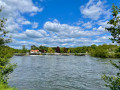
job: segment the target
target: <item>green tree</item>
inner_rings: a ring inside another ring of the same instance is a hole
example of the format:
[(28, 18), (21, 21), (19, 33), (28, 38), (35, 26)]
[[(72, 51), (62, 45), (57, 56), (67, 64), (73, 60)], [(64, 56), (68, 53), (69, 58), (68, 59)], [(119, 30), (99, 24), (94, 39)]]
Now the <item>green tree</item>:
[(110, 38), (114, 44), (114, 42), (120, 43), (120, 16), (117, 15), (120, 13), (120, 8), (119, 8), (113, 4), (112, 8), (112, 12), (113, 18), (107, 23), (111, 25), (111, 26), (106, 28), (106, 30), (110, 32), (112, 36), (112, 38)]
[(39, 48), (34, 45), (32, 45), (31, 48), (31, 50), (35, 50)]
[[(3, 37), (8, 37), (6, 35), (8, 32), (5, 27), (5, 22), (6, 24), (7, 19), (2, 18), (2, 20), (0, 17), (0, 45), (5, 45), (3, 44), (7, 43), (11, 41), (11, 39), (6, 39)], [(0, 13), (2, 10), (3, 9), (0, 9)]]
[[(110, 38), (114, 44), (114, 42), (120, 43), (120, 16), (117, 15), (120, 13), (120, 8), (116, 7), (118, 6), (113, 5), (112, 8), (112, 12), (113, 18), (107, 23), (111, 25), (111, 27), (107, 27), (106, 30), (110, 32), (112, 36), (112, 38)], [(102, 77), (103, 79), (107, 84), (104, 85), (108, 87), (112, 90), (120, 90), (120, 63), (116, 64), (111, 61), (111, 64), (118, 69), (119, 69), (119, 72), (115, 75), (117, 76), (111, 76), (103, 75)]]
[(27, 50), (25, 46), (24, 44), (22, 47), (22, 51), (20, 52), (25, 53), (27, 52)]
[[(6, 35), (8, 32), (5, 27), (5, 25), (6, 19), (2, 18), (1, 20), (0, 18), (0, 85), (2, 83), (7, 85), (7, 83), (8, 75), (12, 72), (16, 65), (15, 64), (11, 65), (13, 64), (10, 64), (10, 62), (9, 58), (11, 58), (13, 54), (12, 50), (14, 50), (6, 46), (3, 46), (4, 44), (9, 42), (12, 40), (8, 39), (4, 39), (7, 37)], [(0, 9), (0, 13), (2, 10), (3, 9)]]
[(55, 52), (50, 46), (48, 49), (48, 53), (55, 53)]
[(45, 53), (48, 49), (48, 47), (44, 46), (40, 45), (42, 46), (39, 46), (39, 51), (42, 51), (40, 52)]

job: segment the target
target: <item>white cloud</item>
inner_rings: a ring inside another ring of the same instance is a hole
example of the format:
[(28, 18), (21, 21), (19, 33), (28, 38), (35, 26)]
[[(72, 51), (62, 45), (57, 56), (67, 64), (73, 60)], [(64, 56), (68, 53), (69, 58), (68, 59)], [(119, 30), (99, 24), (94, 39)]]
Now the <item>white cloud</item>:
[(105, 31), (105, 28), (101, 27), (103, 26), (98, 26), (100, 27), (96, 30), (101, 31)]
[(19, 0), (21, 1), (17, 0), (0, 0), (0, 6), (4, 7), (2, 13), (1, 11), (0, 17), (1, 19), (4, 15), (4, 18), (7, 18), (6, 29), (10, 31), (11, 32), (16, 32), (20, 30), (21, 30), (23, 25), (31, 24), (31, 22), (29, 20), (25, 19), (24, 15), (23, 17), (22, 14), (26, 13), (29, 14), (33, 13), (42, 12), (43, 8), (41, 7), (39, 8), (33, 4), (35, 3), (32, 2), (32, 0)]
[[(44, 29), (51, 32), (54, 32), (57, 36), (62, 37), (70, 37), (68, 38), (73, 37), (80, 37), (89, 36), (100, 35), (101, 33), (102, 32), (91, 31), (87, 31), (86, 29), (86, 31), (82, 28), (78, 26), (71, 26), (67, 24), (62, 24), (48, 21), (48, 23), (47, 21), (44, 25)], [(85, 27), (89, 28), (92, 26), (87, 27), (87, 26)]]
[(80, 9), (81, 13), (83, 14), (85, 18), (90, 18), (94, 20), (98, 20), (99, 19), (101, 15), (105, 15), (105, 18), (107, 15), (108, 19), (110, 15), (110, 11), (105, 9), (103, 1), (102, 3), (101, 0), (98, 0), (98, 2), (96, 2), (93, 0), (89, 0), (89, 1), (85, 6), (81, 6)]
[[(41, 13), (41, 8), (36, 7), (33, 3), (32, 0), (19, 0), (21, 1), (15, 0), (2, 0), (0, 3), (6, 5), (5, 8), (8, 8), (6, 9), (13, 11), (11, 10), (22, 12), (20, 13), (32, 12), (36, 12), (40, 11)], [(14, 7), (13, 8), (13, 6), (14, 6)], [(24, 8), (24, 9), (23, 10), (23, 8)]]
[[(62, 24), (56, 19), (55, 18), (52, 22), (50, 21), (45, 22), (43, 28), (35, 30), (34, 29), (38, 28), (38, 23), (36, 22), (32, 22), (26, 19), (22, 14), (28, 13), (27, 14), (31, 15), (29, 16), (33, 16), (37, 14), (37, 12), (42, 12), (43, 10), (43, 8), (39, 8), (33, 4), (32, 0), (20, 0), (22, 1), (14, 0), (1, 0), (0, 3), (4, 8), (3, 12), (0, 15), (1, 18), (3, 16), (8, 19), (6, 26), (9, 31), (10, 31), (9, 35), (13, 37), (13, 43), (9, 44), (13, 47), (18, 47), (24, 45), (28, 46), (29, 47), (34, 44), (36, 45), (40, 45), (57, 46), (66, 46), (64, 47), (75, 46), (90, 45), (93, 43), (97, 43), (106, 41), (104, 37), (100, 39), (98, 37), (96, 40), (92, 40), (92, 37), (96, 38), (95, 37), (104, 33), (102, 32), (101, 32), (106, 24), (106, 22), (104, 21), (99, 21), (98, 24), (100, 27), (94, 29), (90, 31), (91, 30), (87, 30), (93, 27), (93, 23), (91, 22), (89, 22), (85, 23), (81, 21), (80, 23), (80, 21), (76, 24), (78, 25), (82, 24), (86, 29), (85, 31), (84, 28), (83, 28), (79, 26), (75, 26), (66, 24)], [(101, 1), (100, 0), (96, 3), (98, 4), (91, 3), (94, 1), (90, 0), (88, 4), (84, 7), (83, 5), (81, 8), (81, 10), (82, 14), (89, 18), (96, 20), (99, 19), (100, 16), (103, 15), (101, 11), (105, 11), (102, 5), (103, 5)], [(24, 25), (32, 25), (32, 31), (31, 29), (27, 29), (24, 31), (22, 31), (23, 24)], [(21, 33), (18, 31), (21, 30)], [(24, 10), (23, 8), (24, 6)], [(17, 41), (18, 40), (20, 41)]]
[(22, 24), (27, 25), (32, 23), (29, 21), (25, 21), (20, 24)]
[(31, 13), (30, 16), (34, 16), (38, 13)]
[(27, 30), (21, 33), (10, 33), (9, 36), (13, 36), (11, 37), (23, 40), (32, 40), (33, 39), (34, 40), (36, 38), (40, 38), (49, 36), (46, 31), (41, 29), (39, 30), (31, 30), (27, 29)]
[(92, 26), (91, 22), (86, 22), (88, 23), (85, 23), (81, 26), (83, 26), (88, 29), (92, 28)]
[[(43, 29), (34, 30), (34, 29), (32, 30), (28, 29), (24, 31), (21, 33), (12, 34), (14, 39), (16, 38), (17, 39), (20, 41), (19, 44), (19, 45), (23, 45), (23, 44), (30, 47), (30, 45), (37, 44), (35, 45), (40, 45), (53, 46), (51, 47), (55, 46), (68, 47), (81, 46), (86, 45), (90, 45), (94, 43), (101, 43), (106, 41), (98, 38), (97, 38), (94, 40), (92, 40), (93, 36), (95, 38), (97, 36), (102, 34), (104, 33), (98, 30), (88, 31), (90, 30), (85, 30), (82, 28), (78, 26), (73, 26), (66, 24), (59, 24), (61, 23), (57, 20), (53, 20), (53, 22), (47, 21), (44, 25)], [(30, 41), (29, 46), (28, 43), (27, 45), (28, 41)], [(11, 46), (14, 46), (12, 43)], [(15, 45), (17, 45), (16, 43)], [(23, 41), (25, 42), (22, 42)]]
[(111, 42), (109, 38), (111, 38), (111, 36), (104, 35), (104, 36), (99, 37), (95, 40), (92, 41), (95, 43), (111, 43)]
[(32, 28), (38, 28), (38, 24), (39, 23), (35, 22), (32, 24)]
[(106, 32), (105, 28), (102, 27), (104, 26), (100, 26), (97, 28), (93, 28), (93, 30), (95, 30), (99, 31)]
[(79, 20), (73, 24), (78, 25), (79, 25), (84, 23), (85, 22)]
[(28, 37), (33, 38), (39, 38), (48, 36), (48, 34), (43, 30), (36, 30), (38, 31), (34, 30), (26, 30), (25, 33)]
[(59, 23), (49, 22), (49, 21), (44, 24), (44, 29), (48, 30), (49, 31), (57, 32), (61, 29), (62, 29), (61, 25)]
[(104, 20), (100, 20), (96, 23), (99, 25), (105, 28), (106, 27), (110, 27), (111, 25), (107, 23), (109, 22)]

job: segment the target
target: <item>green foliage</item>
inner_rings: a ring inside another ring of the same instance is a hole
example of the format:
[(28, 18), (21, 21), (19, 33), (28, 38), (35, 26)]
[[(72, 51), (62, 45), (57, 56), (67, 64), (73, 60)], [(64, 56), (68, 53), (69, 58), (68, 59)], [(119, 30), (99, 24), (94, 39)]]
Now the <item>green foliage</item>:
[(10, 59), (13, 55), (14, 51), (14, 49), (7, 46), (0, 46), (0, 82), (8, 83), (7, 82), (8, 76), (13, 70), (16, 66), (15, 64), (10, 64), (10, 62), (9, 57)]
[(67, 53), (70, 53), (70, 50), (68, 49)]
[(38, 47), (39, 51), (43, 53), (48, 51), (48, 47), (44, 46), (40, 46)]
[(21, 53), (25, 53), (29, 51), (25, 48), (25, 45), (23, 45), (22, 48)]
[(6, 84), (0, 83), (0, 90), (17, 90), (17, 88), (12, 88), (10, 87)]
[(103, 75), (102, 78), (107, 84), (105, 84), (105, 86), (110, 88), (112, 90), (120, 90), (120, 77), (110, 76)]
[[(5, 35), (9, 32), (4, 29), (6, 29), (5, 26), (6, 19), (2, 18), (4, 19), (0, 19), (0, 90), (13, 90), (13, 89), (8, 87), (7, 83), (8, 77), (8, 75), (12, 72), (16, 65), (15, 64), (11, 65), (13, 64), (10, 64), (10, 60), (9, 60), (13, 55), (14, 51), (15, 50), (7, 46), (3, 46), (4, 44), (9, 42), (12, 40), (8, 39), (5, 39), (6, 37), (9, 38)], [(0, 13), (2, 10), (3, 9), (0, 9)]]
[(60, 49), (60, 53), (64, 53), (64, 48), (62, 46)]
[(116, 52), (118, 53), (115, 53), (115, 57), (118, 58), (120, 58), (120, 52)]
[(91, 48), (94, 49), (97, 47), (94, 43), (92, 46), (91, 44)]
[[(5, 24), (7, 19), (2, 18), (2, 20), (0, 17), (0, 45), (5, 45), (3, 44), (7, 43), (11, 41), (11, 39), (6, 39), (3, 37), (8, 37), (6, 35), (8, 32), (5, 27)], [(0, 9), (0, 13), (2, 10), (3, 9)]]
[(55, 53), (55, 51), (51, 48), (49, 46), (48, 51), (48, 53)]
[(88, 51), (88, 47), (85, 46), (81, 47), (69, 48), (68, 51), (69, 49), (71, 53), (86, 53)]
[(34, 45), (32, 45), (31, 48), (31, 50), (35, 50), (39, 48)]
[(88, 50), (91, 55), (91, 56), (105, 58), (114, 58), (117, 56), (115, 54), (117, 53), (115, 53), (118, 48), (118, 46), (114, 45), (108, 45), (104, 44), (104, 45), (97, 46), (94, 48), (92, 48), (92, 47), (88, 49)]
[(75, 56), (79, 56), (79, 54), (75, 53)]
[(113, 4), (112, 9), (112, 14), (113, 12), (112, 16), (113, 14), (113, 18), (107, 23), (111, 25), (111, 27), (107, 27), (106, 30), (110, 32), (112, 36), (112, 38), (110, 38), (114, 44), (114, 42), (120, 43), (120, 16), (117, 15), (120, 13), (120, 9), (116, 6)]
[(105, 84), (105, 86), (110, 88), (112, 90), (120, 90), (120, 65), (119, 67), (120, 61), (118, 65), (114, 63), (111, 61), (110, 62), (111, 64), (118, 69), (119, 69), (119, 71), (115, 76), (111, 76), (103, 75), (102, 78), (107, 84)]
[[(106, 30), (110, 32), (112, 36), (111, 41), (112, 39), (113, 44), (115, 42), (120, 43), (120, 17), (118, 15), (120, 12), (120, 8), (116, 7), (118, 6), (113, 5), (112, 8), (112, 12), (113, 18), (107, 23), (112, 25), (111, 26), (111, 27), (106, 28)], [(118, 65), (114, 63), (111, 61), (110, 61), (112, 65), (118, 69), (119, 69), (119, 71), (115, 76), (111, 76), (103, 75), (102, 78), (107, 84), (105, 84), (105, 86), (110, 88), (112, 90), (120, 90), (120, 63), (119, 61)], [(115, 52), (115, 57), (120, 57), (120, 51), (119, 53), (120, 49), (119, 47), (116, 51), (118, 52), (116, 54)]]

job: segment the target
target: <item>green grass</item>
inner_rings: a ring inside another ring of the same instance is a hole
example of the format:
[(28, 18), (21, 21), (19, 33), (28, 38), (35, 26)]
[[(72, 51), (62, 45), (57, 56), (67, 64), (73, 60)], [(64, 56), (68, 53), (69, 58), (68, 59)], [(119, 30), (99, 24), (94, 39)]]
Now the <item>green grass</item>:
[(15, 88), (9, 87), (8, 85), (1, 83), (0, 84), (0, 90), (18, 90)]

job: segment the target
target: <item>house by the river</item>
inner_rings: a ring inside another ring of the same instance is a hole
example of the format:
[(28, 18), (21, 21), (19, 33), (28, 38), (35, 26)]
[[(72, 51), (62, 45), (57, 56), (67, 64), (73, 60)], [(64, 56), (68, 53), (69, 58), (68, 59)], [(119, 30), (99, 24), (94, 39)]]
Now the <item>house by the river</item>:
[(31, 54), (35, 55), (34, 54), (36, 55), (37, 53), (37, 55), (42, 53), (38, 50), (31, 50), (30, 53)]

